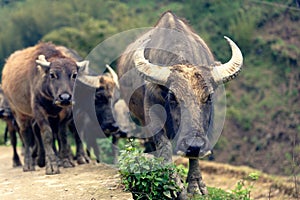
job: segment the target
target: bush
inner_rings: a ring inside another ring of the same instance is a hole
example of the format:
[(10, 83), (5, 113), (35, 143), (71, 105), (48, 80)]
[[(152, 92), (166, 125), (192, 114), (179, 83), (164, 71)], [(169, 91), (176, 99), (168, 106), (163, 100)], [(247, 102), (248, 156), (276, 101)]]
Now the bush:
[(125, 150), (121, 151), (119, 163), (119, 172), (121, 175), (121, 181), (124, 185), (126, 191), (130, 191), (132, 194), (134, 199), (157, 199), (166, 200), (176, 198), (181, 191), (174, 179), (174, 174), (179, 172), (174, 164), (163, 164), (163, 160), (161, 158), (151, 157), (146, 156), (132, 144), (127, 145)]
[[(180, 194), (181, 190), (174, 180), (174, 174), (179, 174), (186, 179), (188, 170), (182, 165), (176, 166), (173, 164), (163, 164), (162, 158), (152, 157), (146, 156), (137, 145), (132, 142), (126, 145), (126, 149), (122, 151), (119, 160), (119, 172), (121, 175), (121, 181), (124, 186), (126, 191), (130, 191), (132, 194), (134, 199), (164, 200), (175, 199)], [(194, 196), (191, 200), (251, 200), (250, 194), (255, 182), (259, 177), (259, 173), (250, 173), (248, 176), (238, 181), (236, 187), (232, 190), (227, 192), (219, 188), (208, 187), (209, 195), (203, 196)]]

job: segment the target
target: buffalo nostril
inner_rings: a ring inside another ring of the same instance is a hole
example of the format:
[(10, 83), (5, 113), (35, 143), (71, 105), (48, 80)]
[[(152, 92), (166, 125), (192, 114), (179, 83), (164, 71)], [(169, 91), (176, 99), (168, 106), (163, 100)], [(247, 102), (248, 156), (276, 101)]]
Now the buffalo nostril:
[(71, 95), (66, 93), (61, 94), (59, 95), (59, 99), (63, 101), (68, 100), (68, 101), (71, 100)]

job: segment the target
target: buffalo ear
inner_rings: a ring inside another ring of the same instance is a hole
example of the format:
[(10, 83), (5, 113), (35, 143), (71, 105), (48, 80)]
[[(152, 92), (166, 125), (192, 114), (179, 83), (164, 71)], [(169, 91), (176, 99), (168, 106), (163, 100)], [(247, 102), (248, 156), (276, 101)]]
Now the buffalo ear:
[(78, 66), (78, 71), (84, 74), (88, 74), (89, 68), (88, 70), (89, 66), (89, 61), (88, 60), (84, 60), (80, 62), (76, 62), (77, 68)]
[(39, 55), (37, 60), (35, 62), (38, 64), (37, 67), (40, 71), (44, 71), (45, 73), (49, 70), (51, 63), (52, 62), (48, 62), (45, 57), (44, 55)]

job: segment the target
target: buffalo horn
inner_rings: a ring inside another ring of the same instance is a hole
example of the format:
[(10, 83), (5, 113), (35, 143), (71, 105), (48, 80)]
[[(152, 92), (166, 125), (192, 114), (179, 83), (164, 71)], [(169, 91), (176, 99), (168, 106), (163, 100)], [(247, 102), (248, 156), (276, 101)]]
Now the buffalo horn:
[(36, 59), (36, 63), (40, 65), (45, 67), (49, 67), (51, 63), (46, 60), (45, 55), (39, 55), (37, 61)]
[(98, 76), (93, 76), (80, 73), (78, 77), (78, 80), (87, 85), (91, 87), (96, 88), (100, 87), (100, 83), (99, 78)]
[(119, 89), (120, 88), (118, 78), (118, 76), (114, 70), (107, 64), (106, 65), (107, 70), (108, 69), (111, 74), (113, 78), (114, 83), (115, 83), (117, 88)]
[(133, 58), (135, 66), (138, 71), (144, 79), (150, 82), (163, 85), (166, 84), (167, 81), (171, 73), (171, 70), (167, 67), (158, 66), (151, 63), (144, 57), (144, 52), (146, 44), (150, 41), (150, 39), (143, 42), (143, 43), (140, 48), (136, 49)]
[(216, 66), (212, 69), (212, 74), (213, 78), (216, 83), (225, 83), (233, 79), (237, 76), (241, 69), (243, 62), (243, 56), (238, 46), (229, 38), (225, 36), (224, 37), (228, 42), (231, 48), (232, 53), (232, 57), (231, 58), (227, 63)]

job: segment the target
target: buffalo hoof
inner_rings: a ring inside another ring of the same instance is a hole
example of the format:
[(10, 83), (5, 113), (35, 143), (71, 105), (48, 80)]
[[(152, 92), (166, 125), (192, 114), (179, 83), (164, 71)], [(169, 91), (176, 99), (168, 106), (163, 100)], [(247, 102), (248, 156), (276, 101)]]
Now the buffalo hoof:
[(50, 164), (46, 164), (46, 175), (51, 175), (58, 174), (60, 173), (59, 168), (57, 164), (58, 163), (50, 163), (52, 164), (48, 163)]
[(45, 167), (46, 165), (45, 157), (38, 157), (37, 161), (37, 165), (40, 167)]
[(23, 169), (24, 172), (35, 171), (35, 167), (32, 165), (25, 165), (24, 164)]
[(75, 167), (75, 164), (69, 159), (68, 158), (64, 158), (62, 161), (62, 166), (65, 168), (70, 168)]
[(77, 156), (77, 162), (79, 165), (84, 164), (90, 163), (90, 159), (86, 156), (80, 155), (81, 156)]
[(47, 157), (46, 158), (46, 175), (51, 175), (58, 174), (60, 173), (59, 168), (58, 162), (57, 161), (57, 157), (55, 156), (49, 156)]
[(13, 161), (13, 165), (14, 169), (15, 167), (19, 167), (23, 165), (22, 164), (20, 160), (18, 159), (14, 160)]

